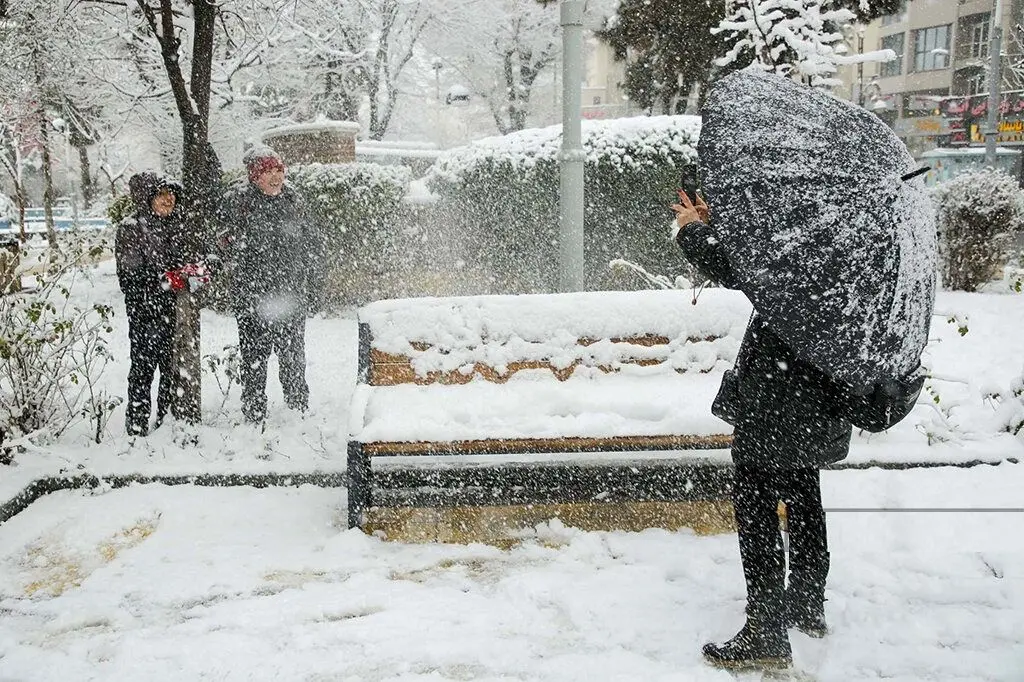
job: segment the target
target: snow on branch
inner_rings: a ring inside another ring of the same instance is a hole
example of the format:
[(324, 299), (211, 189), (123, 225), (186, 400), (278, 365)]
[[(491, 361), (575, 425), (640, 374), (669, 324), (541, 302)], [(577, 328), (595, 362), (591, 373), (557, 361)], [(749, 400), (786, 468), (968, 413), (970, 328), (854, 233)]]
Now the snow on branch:
[(733, 42), (727, 54), (715, 62), (719, 67), (740, 64), (746, 60), (763, 69), (785, 76), (799, 77), (814, 87), (832, 88), (842, 84), (835, 76), (838, 66), (871, 61), (887, 61), (897, 58), (893, 50), (882, 50), (861, 54), (849, 54), (844, 33), (856, 16), (850, 10), (833, 7), (833, 0), (731, 0), (727, 16), (712, 33), (727, 33)]

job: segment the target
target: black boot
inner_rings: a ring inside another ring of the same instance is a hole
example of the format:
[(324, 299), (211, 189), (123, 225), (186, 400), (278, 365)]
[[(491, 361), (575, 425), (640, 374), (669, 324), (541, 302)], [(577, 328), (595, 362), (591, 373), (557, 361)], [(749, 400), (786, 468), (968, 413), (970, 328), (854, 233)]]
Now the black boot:
[(811, 598), (798, 594), (794, 589), (787, 589), (785, 597), (785, 627), (790, 628), (795, 628), (807, 636), (814, 638), (823, 638), (829, 633), (825, 618), (823, 597)]
[(745, 669), (778, 670), (789, 668), (792, 664), (792, 651), (785, 629), (780, 626), (760, 624), (755, 620), (749, 618), (740, 632), (727, 642), (720, 644), (708, 643), (703, 648), (703, 656), (708, 663), (717, 667), (739, 670)]

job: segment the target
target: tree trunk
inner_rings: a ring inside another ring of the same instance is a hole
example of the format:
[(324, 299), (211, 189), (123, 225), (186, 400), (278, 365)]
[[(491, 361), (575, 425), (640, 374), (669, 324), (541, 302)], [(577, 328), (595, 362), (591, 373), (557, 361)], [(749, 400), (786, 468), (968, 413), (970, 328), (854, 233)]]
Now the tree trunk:
[(186, 289), (176, 294), (176, 307), (175, 330), (173, 341), (173, 365), (176, 378), (176, 393), (172, 402), (172, 413), (175, 418), (191, 423), (197, 423), (201, 417), (201, 372), (199, 343), (201, 334), (200, 323), (200, 310), (193, 293)]
[(52, 161), (49, 146), (49, 122), (44, 111), (40, 110), (40, 143), (43, 181), (44, 185), (43, 202), (44, 213), (48, 243), (50, 249), (55, 252), (59, 247), (55, 228), (53, 210), (55, 199), (52, 174)]
[(43, 76), (41, 70), (40, 57), (37, 51), (32, 52), (32, 61), (34, 72), (35, 93), (39, 100), (37, 111), (40, 139), (42, 170), (44, 184), (43, 207), (48, 241), (51, 252), (57, 252), (58, 246), (53, 215), (53, 206), (55, 201), (52, 174), (52, 162), (49, 144), (49, 130), (50, 122), (42, 102), (43, 84)]
[[(159, 11), (145, 0), (136, 0), (161, 48), (161, 54), (182, 127), (183, 141), (182, 177), (185, 192), (183, 206), (185, 219), (184, 250), (186, 259), (194, 262), (205, 255), (206, 233), (218, 198), (219, 162), (208, 140), (211, 77), (216, 25), (219, 6), (210, 0), (192, 0), (193, 46), (190, 80), (186, 83), (178, 57), (178, 47), (171, 0), (160, 0)], [(200, 310), (192, 292), (183, 292), (177, 296), (174, 368), (177, 384), (172, 409), (174, 417), (193, 423), (201, 418)]]
[(81, 197), (83, 208), (88, 209), (91, 205), (92, 200), (94, 193), (94, 185), (92, 181), (88, 151), (86, 146), (79, 146), (78, 150), (80, 169), (80, 175)]
[(25, 225), (25, 216), (28, 199), (24, 185), (19, 181), (15, 186), (16, 198), (18, 203), (18, 207), (20, 240), (22, 244), (27, 243), (27, 237)]

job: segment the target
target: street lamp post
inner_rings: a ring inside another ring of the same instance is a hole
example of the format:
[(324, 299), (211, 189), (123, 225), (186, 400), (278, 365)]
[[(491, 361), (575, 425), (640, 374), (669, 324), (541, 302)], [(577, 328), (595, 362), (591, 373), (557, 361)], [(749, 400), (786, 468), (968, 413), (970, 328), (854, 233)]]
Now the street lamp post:
[(440, 94), (440, 72), (443, 67), (443, 63), (439, 58), (435, 58), (432, 64), (432, 68), (435, 74), (435, 100), (439, 103), (441, 99)]
[(559, 287), (562, 292), (580, 291), (583, 287), (584, 157), (581, 134), (581, 86), (583, 71), (583, 0), (561, 0), (561, 22), (563, 37), (563, 67), (562, 142), (560, 162)]
[(65, 147), (64, 160), (66, 177), (69, 187), (69, 191), (71, 200), (72, 218), (72, 225), (77, 227), (79, 222), (77, 204), (78, 203), (76, 186), (71, 161), (72, 156), (71, 133), (69, 124), (63, 118), (57, 118), (52, 122), (55, 129), (63, 135), (65, 142)]
[(994, 167), (996, 162), (996, 140), (998, 132), (998, 127), (1001, 75), (1001, 60), (1000, 56), (1002, 32), (1002, 0), (994, 0), (994, 6), (990, 28), (990, 36), (988, 74), (989, 85), (987, 123), (985, 134), (985, 164)]

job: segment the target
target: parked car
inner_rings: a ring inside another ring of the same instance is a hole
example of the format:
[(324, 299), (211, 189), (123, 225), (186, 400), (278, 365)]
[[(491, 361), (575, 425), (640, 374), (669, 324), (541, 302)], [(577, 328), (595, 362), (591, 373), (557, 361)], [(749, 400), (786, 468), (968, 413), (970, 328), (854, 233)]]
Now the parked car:
[(9, 198), (6, 194), (0, 193), (0, 234), (12, 231), (12, 226), (16, 224), (17, 214), (17, 208), (15, 202)]

